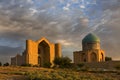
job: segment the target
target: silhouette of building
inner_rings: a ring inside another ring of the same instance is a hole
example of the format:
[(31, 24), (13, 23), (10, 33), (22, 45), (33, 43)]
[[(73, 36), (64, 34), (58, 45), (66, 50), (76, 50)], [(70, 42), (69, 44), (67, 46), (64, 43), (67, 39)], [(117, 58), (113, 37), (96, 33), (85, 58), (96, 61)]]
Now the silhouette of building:
[(82, 42), (82, 46), (83, 50), (81, 51), (77, 51), (73, 52), (74, 58), (74, 63), (77, 64), (83, 62), (101, 62), (105, 61), (105, 55), (104, 51), (100, 49), (100, 40), (95, 34), (91, 33), (89, 34), (83, 38)]
[(37, 41), (30, 40), (26, 40), (26, 49), (22, 54), (22, 55), (17, 54), (16, 56), (11, 58), (11, 65), (19, 65), (28, 64), (37, 65), (44, 66), (45, 63), (52, 63), (53, 66), (53, 60), (57, 57), (61, 57), (61, 45), (58, 43), (54, 44), (49, 42), (46, 38), (43, 38)]

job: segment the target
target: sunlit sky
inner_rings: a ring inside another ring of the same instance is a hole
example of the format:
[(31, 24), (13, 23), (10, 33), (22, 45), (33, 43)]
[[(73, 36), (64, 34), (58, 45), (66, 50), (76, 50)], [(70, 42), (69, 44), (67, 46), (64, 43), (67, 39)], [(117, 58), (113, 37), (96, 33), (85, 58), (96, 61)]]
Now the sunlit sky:
[(0, 61), (4, 62), (9, 61), (10, 61), (10, 57), (14, 56), (18, 53), (22, 54), (25, 48), (25, 40), (28, 39), (37, 40), (41, 38), (42, 37), (46, 37), (49, 41), (54, 43), (58, 42), (61, 43), (62, 47), (62, 52), (63, 56), (67, 56), (71, 58), (72, 60), (73, 56), (73, 51), (78, 51), (82, 50), (81, 42), (84, 37), (89, 33), (93, 33), (100, 37), (101, 43), (101, 48), (106, 51), (106, 56), (110, 56), (111, 57), (115, 60), (120, 60), (120, 35), (119, 37), (120, 31), (120, 0), (0, 0)]

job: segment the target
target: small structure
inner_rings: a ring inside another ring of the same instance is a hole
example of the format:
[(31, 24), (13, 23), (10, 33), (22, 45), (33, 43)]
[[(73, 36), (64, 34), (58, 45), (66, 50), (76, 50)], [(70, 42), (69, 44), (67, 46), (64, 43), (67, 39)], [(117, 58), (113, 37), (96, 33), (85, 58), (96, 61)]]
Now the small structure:
[(54, 44), (49, 42), (46, 38), (43, 38), (37, 41), (30, 40), (26, 40), (26, 50), (22, 53), (24, 54), (20, 55), (19, 54), (12, 58), (11, 59), (11, 65), (18, 65), (27, 64), (38, 65), (42, 66), (46, 63), (52, 63), (53, 66), (53, 60), (57, 57), (61, 57), (61, 45), (58, 43)]
[(105, 61), (105, 55), (104, 51), (100, 49), (100, 40), (95, 34), (91, 33), (89, 34), (83, 38), (82, 43), (83, 50), (81, 51), (77, 51), (73, 52), (74, 58), (74, 63), (77, 64), (83, 62), (101, 62)]

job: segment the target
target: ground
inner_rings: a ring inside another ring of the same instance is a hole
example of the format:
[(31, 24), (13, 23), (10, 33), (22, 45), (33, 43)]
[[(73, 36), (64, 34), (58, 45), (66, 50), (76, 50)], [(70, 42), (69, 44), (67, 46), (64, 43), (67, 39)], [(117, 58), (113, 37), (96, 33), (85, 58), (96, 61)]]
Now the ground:
[(120, 80), (120, 71), (83, 71), (72, 69), (50, 69), (46, 68), (32, 67), (0, 67), (0, 80)]

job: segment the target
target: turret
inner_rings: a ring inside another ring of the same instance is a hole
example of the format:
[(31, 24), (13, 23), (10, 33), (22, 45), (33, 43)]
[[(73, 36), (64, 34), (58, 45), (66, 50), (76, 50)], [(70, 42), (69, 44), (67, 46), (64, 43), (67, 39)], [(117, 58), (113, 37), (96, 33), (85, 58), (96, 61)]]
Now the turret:
[(57, 57), (61, 57), (61, 45), (58, 43), (56, 43), (55, 46), (55, 55), (56, 59)]

